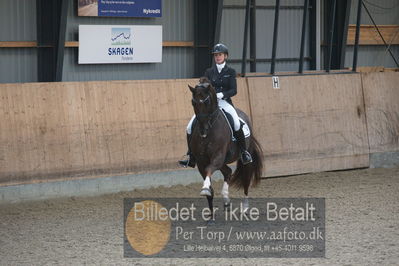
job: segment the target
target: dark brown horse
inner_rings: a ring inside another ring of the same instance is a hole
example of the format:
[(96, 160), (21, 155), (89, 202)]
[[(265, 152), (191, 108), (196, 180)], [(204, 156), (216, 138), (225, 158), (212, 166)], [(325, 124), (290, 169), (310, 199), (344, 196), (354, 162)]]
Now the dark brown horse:
[[(240, 152), (237, 143), (232, 141), (232, 132), (222, 110), (218, 106), (216, 92), (207, 78), (201, 78), (200, 83), (194, 87), (189, 86), (192, 93), (192, 103), (196, 117), (196, 122), (193, 126), (192, 133), (189, 145), (192, 153), (196, 159), (199, 172), (204, 179), (204, 186), (200, 194), (207, 197), (210, 210), (213, 211), (213, 202), (214, 192), (210, 183), (212, 175), (215, 171), (220, 170), (224, 177), (224, 183), (222, 191), (225, 207), (229, 205), (230, 201), (228, 193), (229, 185), (244, 189), (245, 198), (242, 206), (244, 211), (249, 208), (248, 195), (248, 189), (251, 184), (255, 186), (259, 183), (263, 167), (262, 162), (262, 151), (259, 144), (252, 134), (252, 130), (249, 118), (245, 113), (236, 108), (238, 114), (247, 124), (251, 131), (251, 136), (246, 139), (248, 151), (252, 154), (253, 162), (249, 164), (243, 165), (240, 159)], [(234, 174), (228, 164), (237, 161), (237, 166)]]

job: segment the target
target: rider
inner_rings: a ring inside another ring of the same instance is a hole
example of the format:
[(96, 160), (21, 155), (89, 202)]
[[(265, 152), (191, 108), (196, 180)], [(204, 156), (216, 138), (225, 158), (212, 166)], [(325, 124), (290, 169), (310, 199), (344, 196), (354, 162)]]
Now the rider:
[[(241, 159), (243, 164), (247, 164), (252, 162), (251, 154), (246, 149), (245, 138), (239, 118), (235, 109), (232, 105), (231, 97), (237, 94), (236, 71), (232, 68), (226, 65), (226, 60), (228, 57), (228, 48), (223, 44), (220, 43), (215, 45), (212, 51), (215, 63), (212, 67), (206, 70), (205, 75), (211, 82), (213, 87), (216, 89), (219, 107), (231, 115), (234, 121), (234, 136), (236, 139), (241, 152)], [(184, 167), (190, 166), (194, 168), (196, 164), (196, 161), (189, 148), (187, 154), (188, 159), (179, 161), (179, 164)], [(192, 125), (195, 118), (194, 114), (187, 127), (187, 137), (188, 147), (189, 147), (190, 137), (192, 129)]]

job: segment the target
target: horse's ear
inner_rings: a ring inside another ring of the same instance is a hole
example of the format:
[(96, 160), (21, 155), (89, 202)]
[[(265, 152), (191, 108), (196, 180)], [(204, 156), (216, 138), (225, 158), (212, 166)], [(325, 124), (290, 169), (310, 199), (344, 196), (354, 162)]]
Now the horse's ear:
[(194, 88), (189, 85), (188, 86), (189, 88), (192, 93), (194, 93), (195, 88)]

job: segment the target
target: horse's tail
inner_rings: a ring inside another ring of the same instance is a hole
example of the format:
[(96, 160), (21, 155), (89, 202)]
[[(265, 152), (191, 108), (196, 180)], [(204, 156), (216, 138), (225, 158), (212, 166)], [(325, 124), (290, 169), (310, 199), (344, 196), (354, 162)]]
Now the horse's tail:
[(259, 143), (252, 134), (250, 139), (249, 152), (251, 153), (253, 162), (244, 166), (239, 158), (236, 169), (232, 176), (230, 181), (230, 185), (234, 187), (247, 189), (251, 183), (253, 187), (254, 186), (258, 185), (261, 179), (263, 168), (262, 156), (263, 154), (262, 149)]

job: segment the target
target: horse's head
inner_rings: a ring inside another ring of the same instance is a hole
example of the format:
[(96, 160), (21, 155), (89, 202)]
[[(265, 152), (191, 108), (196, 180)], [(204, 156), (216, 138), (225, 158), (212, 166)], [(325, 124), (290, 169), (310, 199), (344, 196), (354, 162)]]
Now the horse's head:
[(216, 92), (208, 79), (202, 76), (199, 83), (194, 87), (188, 86), (192, 93), (192, 104), (197, 118), (199, 122), (199, 126), (201, 137), (206, 138), (209, 129), (212, 125), (212, 120), (218, 109), (218, 105), (217, 101)]

